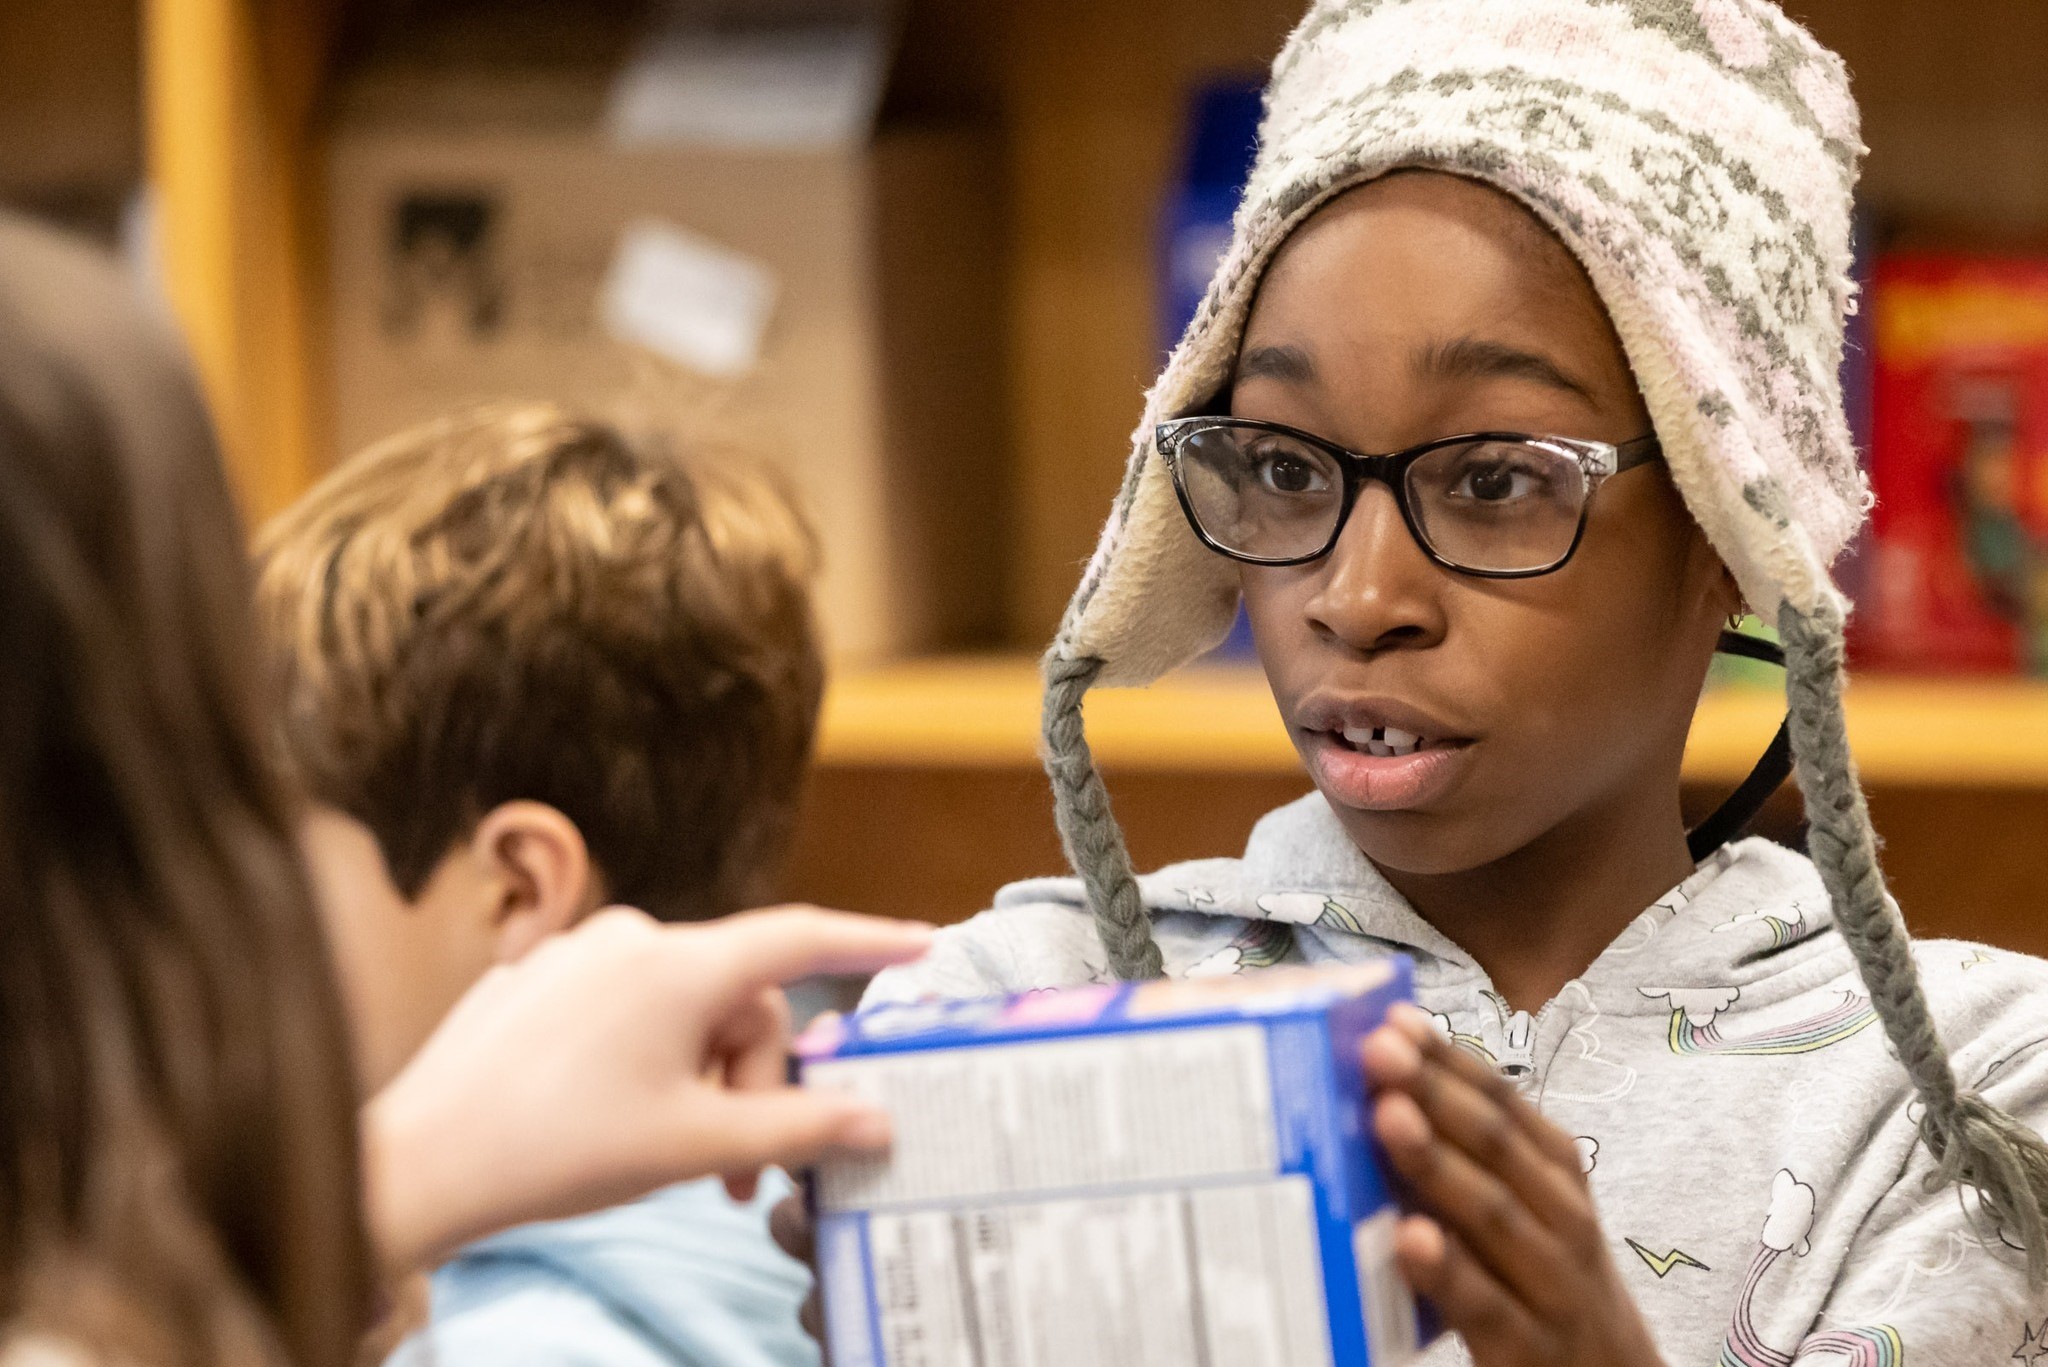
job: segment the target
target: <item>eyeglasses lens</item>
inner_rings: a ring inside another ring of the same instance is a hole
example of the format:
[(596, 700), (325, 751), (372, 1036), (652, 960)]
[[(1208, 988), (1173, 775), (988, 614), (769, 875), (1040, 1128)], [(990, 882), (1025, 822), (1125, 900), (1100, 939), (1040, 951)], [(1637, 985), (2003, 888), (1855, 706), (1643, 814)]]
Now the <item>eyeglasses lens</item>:
[(1469, 443), (1432, 450), (1414, 462), (1407, 471), (1407, 500), (1420, 532), (1441, 558), (1461, 567), (1482, 572), (1513, 573), (1547, 569), (1567, 558), (1577, 537), (1588, 491), (1584, 469), (1572, 454), (1536, 443), (1495, 441)]
[[(1536, 442), (1478, 441), (1437, 448), (1416, 459), (1407, 469), (1405, 497), (1420, 536), (1441, 560), (1480, 573), (1523, 573), (1553, 568), (1568, 556), (1576, 540), (1589, 489), (1584, 470), (1574, 454)], [(1338, 459), (1315, 445), (1264, 429), (1218, 426), (1188, 432), (1178, 446), (1178, 478), (1195, 521), (1211, 542), (1231, 553), (1257, 560), (1284, 561), (1315, 556), (1332, 542), (1343, 513), (1345, 473)]]
[(1277, 433), (1253, 429), (1214, 427), (1193, 431), (1179, 447), (1181, 482), (1195, 520), (1211, 541), (1228, 551), (1262, 560), (1282, 560), (1315, 555), (1332, 539), (1344, 504), (1344, 474), (1338, 462), (1324, 450)]

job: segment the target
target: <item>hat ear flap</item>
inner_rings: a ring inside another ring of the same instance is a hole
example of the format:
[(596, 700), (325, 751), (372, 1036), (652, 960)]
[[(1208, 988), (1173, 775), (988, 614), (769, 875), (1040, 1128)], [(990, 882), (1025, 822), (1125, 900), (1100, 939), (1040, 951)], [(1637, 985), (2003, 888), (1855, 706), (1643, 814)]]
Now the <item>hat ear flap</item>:
[(1787, 657), (1788, 720), (1809, 829), (1809, 852), (1832, 901), (1836, 923), (1848, 945), (1887, 1034), (1924, 1107), (1920, 1133), (1937, 1162), (1940, 1181), (1965, 1183), (1979, 1191), (1986, 1215), (2026, 1249), (2030, 1282), (2038, 1286), (2048, 1279), (2048, 1147), (2039, 1135), (1977, 1094), (1961, 1090), (1923, 990), (1903, 918), (1884, 885), (1868, 810), (1847, 741), (1842, 696), (1846, 675), (1842, 614), (1829, 604), (1809, 615), (1786, 603), (1779, 612), (1779, 626)]
[(1068, 860), (1080, 876), (1113, 972), (1120, 979), (1142, 980), (1163, 977), (1163, 958), (1155, 940), (1124, 839), (1112, 812), (1106, 787), (1094, 763), (1085, 737), (1081, 700), (1104, 666), (1100, 658), (1064, 659), (1049, 654), (1043, 664), (1045, 683), (1043, 719), (1044, 763), (1053, 791), (1055, 819)]

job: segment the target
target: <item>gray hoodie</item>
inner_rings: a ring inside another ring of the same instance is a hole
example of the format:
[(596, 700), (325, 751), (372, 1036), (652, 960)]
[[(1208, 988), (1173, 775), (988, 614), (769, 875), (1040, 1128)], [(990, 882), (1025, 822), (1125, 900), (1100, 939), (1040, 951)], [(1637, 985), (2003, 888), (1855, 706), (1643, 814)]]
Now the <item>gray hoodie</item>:
[[(1395, 950), (1415, 958), (1418, 1001), (1458, 1043), (1487, 1058), (1578, 1143), (1616, 1260), (1673, 1367), (1984, 1367), (2011, 1362), (2048, 1367), (2048, 1297), (2026, 1291), (2023, 1258), (2000, 1238), (1979, 1239), (1974, 1198), (1928, 1184), (1934, 1164), (1916, 1137), (1917, 1103), (1873, 1015), (1816, 873), (1803, 856), (1754, 838), (1722, 850), (1635, 920), (1583, 974), (1534, 1015), (1510, 1010), (1473, 959), (1414, 912), (1350, 841), (1323, 799), (1315, 793), (1262, 819), (1241, 857), (1173, 865), (1140, 880), (1170, 975), (1223, 974), (1280, 963), (1348, 962)], [(1914, 949), (1959, 1079), (2031, 1125), (2048, 1118), (2048, 963), (1971, 944), (1927, 940)], [(993, 909), (943, 933), (927, 960), (880, 975), (864, 1003), (995, 994), (1107, 979), (1105, 957), (1076, 879), (1041, 879), (1005, 888)], [(1422, 1361), (1440, 1367), (1469, 1361), (1462, 1344), (1444, 1339)]]

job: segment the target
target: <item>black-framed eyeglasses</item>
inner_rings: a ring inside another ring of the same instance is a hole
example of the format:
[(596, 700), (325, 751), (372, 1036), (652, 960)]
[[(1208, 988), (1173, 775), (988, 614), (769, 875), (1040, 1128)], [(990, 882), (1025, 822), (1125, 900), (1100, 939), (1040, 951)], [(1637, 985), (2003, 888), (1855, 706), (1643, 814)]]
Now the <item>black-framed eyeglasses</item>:
[(1583, 537), (1590, 497), (1608, 477), (1658, 458), (1660, 447), (1652, 434), (1619, 445), (1562, 437), (1493, 431), (1450, 436), (1382, 456), (1357, 453), (1298, 429), (1251, 419), (1191, 416), (1158, 425), (1155, 440), (1192, 528), (1210, 549), (1244, 563), (1272, 566), (1300, 565), (1321, 558), (1333, 548), (1366, 481), (1389, 485), (1409, 532), (1432, 561), (1457, 572), (1489, 578), (1524, 578), (1553, 572), (1569, 561)]

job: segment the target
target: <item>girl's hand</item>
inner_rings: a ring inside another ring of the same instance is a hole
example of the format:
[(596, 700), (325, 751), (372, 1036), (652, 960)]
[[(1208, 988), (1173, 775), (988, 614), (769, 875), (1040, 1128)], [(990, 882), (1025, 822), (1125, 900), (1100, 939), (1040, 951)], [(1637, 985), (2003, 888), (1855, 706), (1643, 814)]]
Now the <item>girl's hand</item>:
[(825, 1367), (830, 1367), (830, 1354), (824, 1327), (820, 1285), (817, 1275), (814, 1222), (801, 1193), (783, 1198), (770, 1212), (769, 1225), (771, 1237), (784, 1254), (806, 1266), (812, 1274), (812, 1285), (799, 1311), (799, 1326), (818, 1344)]
[(1541, 1117), (1493, 1068), (1443, 1039), (1423, 1012), (1403, 1005), (1362, 1045), (1365, 1067), (1373, 1093), (1373, 1128), (1414, 1204), (1426, 1213), (1406, 1216), (1396, 1234), (1396, 1259), (1410, 1285), (1437, 1305), (1446, 1327), (1462, 1334), (1478, 1367), (1663, 1367), (1663, 1361), (1610, 1256), (1573, 1140)]
[(746, 1196), (764, 1165), (805, 1165), (829, 1150), (884, 1148), (889, 1137), (887, 1114), (852, 1098), (788, 1086), (789, 1013), (778, 984), (815, 974), (863, 972), (916, 958), (930, 942), (929, 926), (804, 908), (751, 912), (708, 923), (663, 926), (638, 911), (613, 907), (479, 979), (406, 1068), (363, 1111), (366, 1201), (372, 1232), (388, 1274), (428, 1266), (467, 1241), (510, 1225), (586, 1212), (630, 1200), (668, 1183), (715, 1174)]

